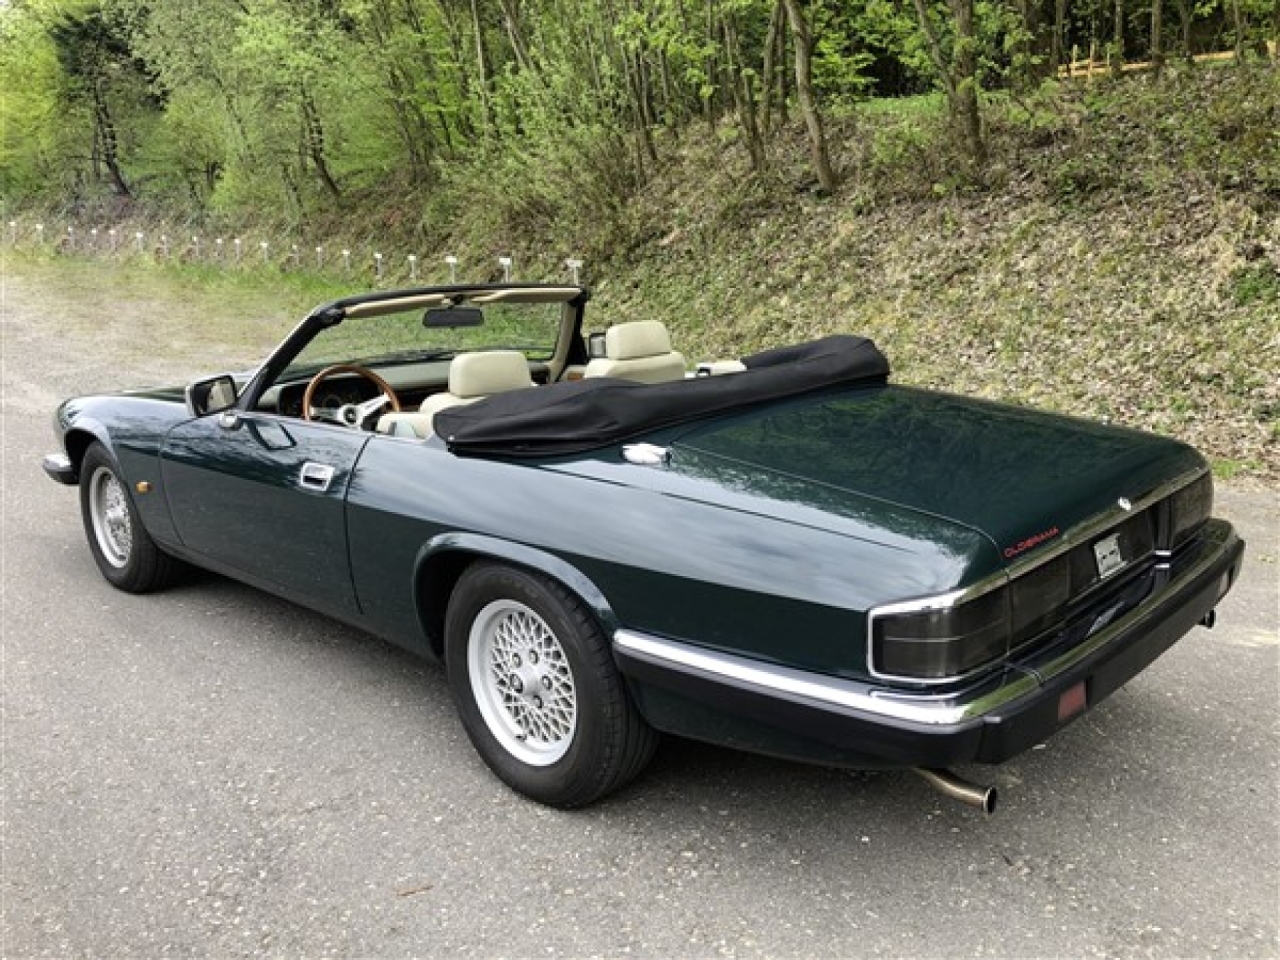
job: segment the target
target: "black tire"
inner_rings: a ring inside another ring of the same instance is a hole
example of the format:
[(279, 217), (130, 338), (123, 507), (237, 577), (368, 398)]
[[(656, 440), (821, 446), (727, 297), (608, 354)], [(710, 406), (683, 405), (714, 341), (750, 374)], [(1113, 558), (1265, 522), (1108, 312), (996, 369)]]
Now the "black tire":
[(169, 584), (178, 568), (178, 561), (163, 552), (148, 534), (114, 458), (100, 443), (94, 443), (87, 450), (80, 465), (79, 482), (82, 519), (91, 552), (104, 578), (115, 587), (129, 593), (146, 593), (160, 589)]
[(559, 583), (518, 568), (484, 562), (468, 567), (454, 590), (446, 613), (445, 650), (448, 679), (464, 728), (486, 764), (512, 789), (538, 802), (566, 809), (586, 805), (617, 789), (638, 775), (652, 755), (659, 737), (638, 713), (612, 660), (607, 639), (588, 607)]

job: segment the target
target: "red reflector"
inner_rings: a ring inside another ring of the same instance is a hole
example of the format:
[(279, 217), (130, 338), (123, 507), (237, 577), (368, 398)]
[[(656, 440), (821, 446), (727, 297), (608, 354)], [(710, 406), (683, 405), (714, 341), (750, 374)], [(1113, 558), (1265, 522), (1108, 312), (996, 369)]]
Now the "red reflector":
[(1086, 682), (1081, 681), (1062, 693), (1059, 698), (1057, 715), (1059, 723), (1065, 721), (1079, 713), (1083, 712), (1087, 704)]

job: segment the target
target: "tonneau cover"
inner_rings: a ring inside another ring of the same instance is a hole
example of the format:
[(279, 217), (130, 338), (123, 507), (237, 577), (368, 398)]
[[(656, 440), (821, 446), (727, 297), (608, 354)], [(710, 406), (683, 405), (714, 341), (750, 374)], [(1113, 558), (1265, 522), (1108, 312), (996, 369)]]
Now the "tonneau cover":
[(774, 349), (743, 358), (746, 371), (722, 376), (693, 378), (650, 385), (612, 378), (595, 378), (497, 394), (474, 404), (450, 407), (436, 414), (433, 427), (455, 454), (526, 457), (561, 455), (586, 451), (676, 424), (841, 384), (884, 381), (889, 373), (888, 361), (870, 339), (840, 334), (799, 345)]

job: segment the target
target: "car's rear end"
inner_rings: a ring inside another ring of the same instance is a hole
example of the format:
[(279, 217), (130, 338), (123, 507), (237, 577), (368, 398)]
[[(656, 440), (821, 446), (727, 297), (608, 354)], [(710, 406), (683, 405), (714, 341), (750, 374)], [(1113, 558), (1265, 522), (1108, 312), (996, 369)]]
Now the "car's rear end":
[[(871, 599), (846, 647), (850, 661), (817, 671), (666, 637), (628, 630), (618, 640), (624, 668), (670, 726), (696, 718), (701, 703), (713, 703), (741, 719), (738, 746), (755, 735), (773, 751), (837, 762), (934, 767), (967, 761), (1000, 762), (1034, 745), (1127, 682), (1200, 622), (1211, 625), (1214, 608), (1238, 575), (1244, 546), (1227, 523), (1212, 518), (1213, 482), (1203, 459), (1184, 444), (1151, 435), (1044, 413), (904, 388), (877, 386), (806, 398), (693, 427), (669, 445), (669, 472), (715, 459), (733, 465), (739, 483), (763, 492), (798, 483), (858, 506), (866, 533), (848, 544), (850, 591)], [(914, 516), (920, 564), (947, 551), (959, 528), (985, 542), (944, 587), (916, 593), (873, 550), (877, 517), (904, 514)]]

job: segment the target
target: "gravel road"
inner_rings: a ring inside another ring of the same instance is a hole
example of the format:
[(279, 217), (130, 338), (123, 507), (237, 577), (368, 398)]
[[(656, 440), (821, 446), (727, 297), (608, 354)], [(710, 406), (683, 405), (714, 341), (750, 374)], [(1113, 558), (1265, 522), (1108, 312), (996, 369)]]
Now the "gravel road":
[(61, 283), (55, 270), (4, 266), (2, 399), (3, 773), (0, 955), (27, 956), (781, 955), (788, 956), (1278, 956), (1279, 836), (1278, 494), (1225, 488), (1218, 507), (1250, 542), (1243, 580), (1221, 608), (1217, 630), (1197, 630), (1129, 686), (1047, 744), (1000, 768), (967, 771), (1001, 787), (1002, 807), (992, 820), (941, 798), (909, 773), (860, 774), (804, 767), (668, 739), (645, 776), (622, 793), (581, 813), (548, 811), (512, 795), (485, 771), (456, 722), (441, 671), (369, 637), (227, 580), (199, 574), (165, 594), (140, 598), (112, 591), (97, 573), (82, 538), (75, 491), (45, 480), (38, 461), (51, 447), (50, 412), (68, 393), (174, 379), (223, 366), (285, 330), (282, 316), (236, 341), (200, 324), (219, 308), (200, 292), (117, 288), (110, 277)]

